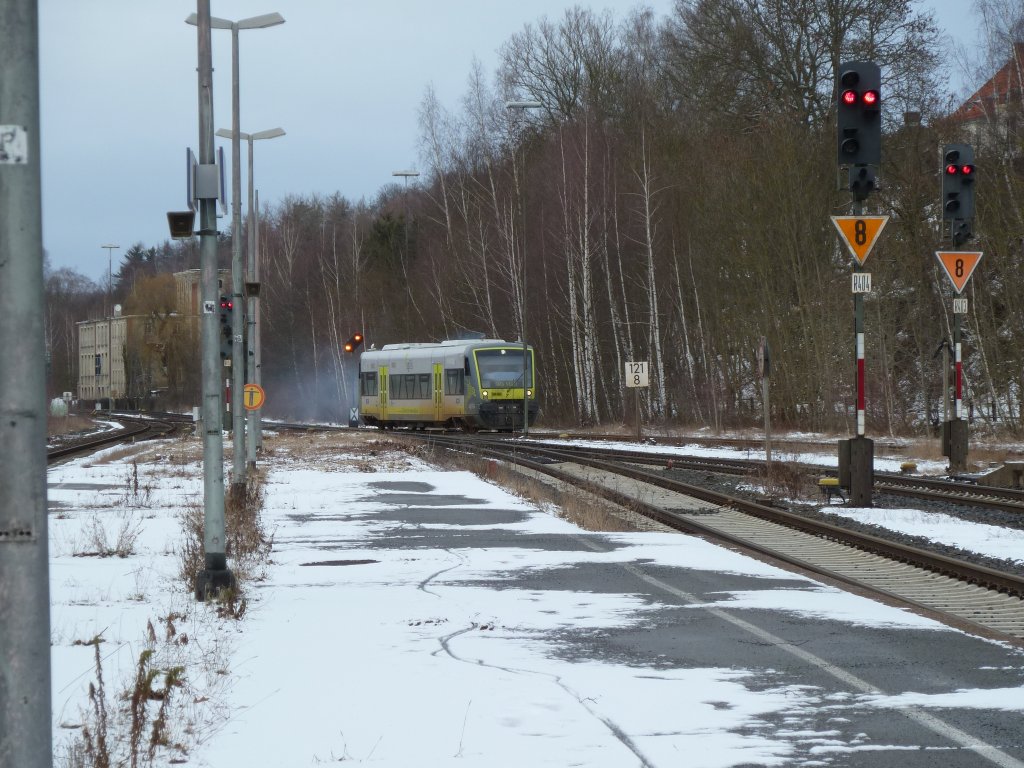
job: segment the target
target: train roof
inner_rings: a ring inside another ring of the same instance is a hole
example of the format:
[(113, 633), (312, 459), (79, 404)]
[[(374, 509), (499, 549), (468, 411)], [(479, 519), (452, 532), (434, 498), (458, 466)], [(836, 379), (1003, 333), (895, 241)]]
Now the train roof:
[(475, 339), (450, 339), (439, 342), (414, 342), (390, 344), (385, 345), (378, 350), (367, 350), (370, 351), (390, 351), (408, 349), (435, 349), (441, 347), (468, 347), (481, 345), (504, 344), (511, 343), (501, 339)]

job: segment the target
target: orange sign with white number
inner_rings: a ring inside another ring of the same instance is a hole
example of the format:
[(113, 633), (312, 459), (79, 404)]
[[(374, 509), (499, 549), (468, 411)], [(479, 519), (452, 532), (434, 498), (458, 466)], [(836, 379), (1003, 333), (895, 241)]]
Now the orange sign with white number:
[(982, 252), (936, 252), (936, 256), (953, 285), (958, 294), (962, 292), (973, 273), (983, 254)]
[(243, 406), (248, 410), (257, 410), (264, 404), (265, 398), (265, 393), (261, 386), (252, 383), (243, 385)]
[(839, 232), (851, 253), (860, 265), (863, 265), (876, 242), (878, 237), (888, 220), (889, 216), (832, 216), (831, 220)]

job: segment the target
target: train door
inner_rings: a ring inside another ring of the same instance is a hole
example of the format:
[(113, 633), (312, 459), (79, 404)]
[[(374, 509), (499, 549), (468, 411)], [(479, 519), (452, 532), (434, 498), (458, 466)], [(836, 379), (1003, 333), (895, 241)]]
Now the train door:
[(433, 364), (433, 419), (436, 423), (444, 421), (443, 396), (443, 366), (440, 362)]
[(380, 366), (378, 373), (379, 379), (378, 391), (380, 412), (380, 420), (383, 422), (388, 420), (388, 411), (389, 399), (388, 380), (389, 382), (388, 369), (386, 366)]

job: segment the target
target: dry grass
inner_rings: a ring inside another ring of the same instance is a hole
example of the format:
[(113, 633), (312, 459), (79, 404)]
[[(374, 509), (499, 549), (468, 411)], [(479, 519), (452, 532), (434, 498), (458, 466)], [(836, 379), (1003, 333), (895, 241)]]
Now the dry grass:
[(141, 443), (139, 444), (130, 444), (106, 452), (98, 456), (90, 462), (90, 466), (103, 465), (122, 462), (127, 459), (137, 459), (149, 450), (149, 446)]
[(47, 421), (48, 436), (69, 435), (90, 431), (96, 429), (96, 423), (90, 418), (72, 414), (65, 417), (60, 417), (48, 416)]
[(765, 467), (758, 470), (752, 475), (752, 479), (761, 485), (764, 493), (771, 498), (800, 499), (812, 499), (818, 491), (817, 483), (820, 473), (815, 472), (812, 474), (788, 462), (778, 461), (773, 461), (770, 467)]
[[(265, 497), (265, 476), (262, 472), (248, 473), (245, 492), (236, 498), (230, 493), (226, 495), (224, 508), (225, 538), (225, 553), (229, 561), (229, 567), (238, 584), (233, 594), (224, 597), (231, 615), (238, 619), (244, 610), (244, 602), (239, 609), (236, 602), (243, 596), (246, 583), (263, 580), (273, 545), (273, 536), (265, 530), (262, 514)], [(186, 505), (179, 516), (183, 534), (175, 551), (178, 559), (178, 578), (191, 588), (199, 572), (205, 569), (205, 507), (200, 499)]]
[[(142, 764), (153, 765), (158, 750), (169, 751), (173, 757), (170, 762), (183, 762), (182, 757), (187, 751), (183, 744), (171, 742), (171, 716), (175, 691), (186, 688), (183, 666), (159, 666), (154, 662), (158, 643), (151, 621), (146, 646), (139, 655), (135, 677), (131, 684), (115, 698), (109, 698), (104, 680), (100, 645), (104, 642), (101, 635), (78, 644), (94, 646), (95, 681), (89, 683), (88, 708), (84, 713), (80, 734), (69, 746), (63, 762), (70, 768), (111, 768), (124, 766), (134, 768)], [(167, 645), (179, 642), (168, 636)]]
[(513, 466), (506, 463), (451, 451), (436, 451), (426, 457), (433, 463), (446, 468), (469, 471), (484, 479), (497, 485), (514, 495), (527, 500), (538, 506), (551, 508), (554, 513), (585, 530), (600, 532), (626, 532), (639, 530), (627, 519), (628, 514), (615, 505), (591, 494), (552, 483), (540, 482), (537, 478), (520, 473)]

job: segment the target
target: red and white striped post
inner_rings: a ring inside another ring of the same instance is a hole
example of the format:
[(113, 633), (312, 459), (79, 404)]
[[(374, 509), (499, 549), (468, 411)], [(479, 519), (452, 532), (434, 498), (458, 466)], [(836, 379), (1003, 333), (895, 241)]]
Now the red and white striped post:
[(857, 370), (856, 377), (857, 397), (856, 414), (856, 435), (862, 438), (865, 434), (865, 414), (866, 410), (865, 401), (865, 335), (861, 327), (856, 334), (856, 366)]

